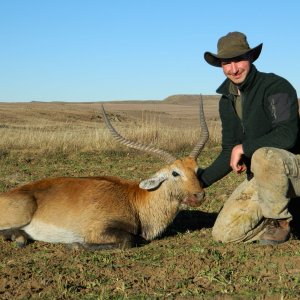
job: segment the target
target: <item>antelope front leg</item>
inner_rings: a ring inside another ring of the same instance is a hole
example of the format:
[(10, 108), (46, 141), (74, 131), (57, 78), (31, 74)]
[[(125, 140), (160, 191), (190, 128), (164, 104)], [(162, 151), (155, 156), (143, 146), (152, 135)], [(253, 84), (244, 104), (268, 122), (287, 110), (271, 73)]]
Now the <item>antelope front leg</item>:
[(123, 229), (110, 227), (101, 233), (96, 236), (94, 231), (93, 234), (85, 236), (85, 242), (81, 244), (75, 243), (70, 245), (72, 248), (79, 249), (97, 250), (112, 249), (125, 249), (140, 246), (144, 244), (149, 243), (147, 241), (138, 235), (136, 235)]

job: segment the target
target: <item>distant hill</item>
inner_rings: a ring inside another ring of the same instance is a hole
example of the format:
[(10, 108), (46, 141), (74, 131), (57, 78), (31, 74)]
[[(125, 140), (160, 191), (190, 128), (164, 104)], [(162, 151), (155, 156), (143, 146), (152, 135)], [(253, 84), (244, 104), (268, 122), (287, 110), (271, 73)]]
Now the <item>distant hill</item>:
[[(176, 95), (173, 95), (169, 96), (163, 100), (161, 101), (166, 104), (186, 105), (194, 105), (198, 103), (200, 95), (186, 94), (180, 94)], [(217, 102), (218, 102), (221, 97), (221, 95), (202, 95), (204, 102), (212, 100), (212, 101)], [(300, 106), (300, 99), (298, 97), (299, 104), (299, 108)]]
[[(180, 95), (173, 95), (166, 98), (162, 101), (166, 104), (189, 105), (194, 105), (199, 103), (199, 99), (200, 95), (199, 94), (197, 95), (180, 94), (178, 94)], [(211, 100), (215, 101), (220, 99), (220, 96), (218, 95), (202, 95), (204, 101), (208, 101)]]

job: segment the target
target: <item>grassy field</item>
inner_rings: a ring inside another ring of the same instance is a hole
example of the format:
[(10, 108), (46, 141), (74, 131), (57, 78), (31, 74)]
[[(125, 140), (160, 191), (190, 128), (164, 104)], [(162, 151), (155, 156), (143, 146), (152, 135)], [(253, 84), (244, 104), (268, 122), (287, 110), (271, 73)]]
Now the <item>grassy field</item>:
[[(299, 222), (294, 220), (292, 240), (277, 246), (262, 246), (255, 244), (232, 244), (226, 245), (212, 241), (211, 230), (218, 212), (226, 199), (244, 177), (231, 174), (206, 190), (207, 200), (200, 208), (181, 211), (162, 237), (144, 246), (127, 250), (114, 250), (94, 252), (68, 249), (64, 245), (35, 242), (22, 249), (18, 249), (13, 242), (0, 241), (0, 299), (300, 299), (300, 263)], [(104, 128), (99, 111), (99, 104), (28, 103), (24, 104), (0, 104), (0, 165), (1, 171), (0, 190), (5, 191), (21, 184), (46, 177), (115, 175), (130, 179), (141, 180), (153, 174), (164, 165), (157, 158), (115, 145)], [(106, 106), (113, 123), (120, 131), (134, 139), (150, 142), (172, 152), (176, 157), (188, 154), (198, 135), (197, 104), (192, 101), (188, 104), (172, 103), (107, 103)], [(207, 166), (219, 154), (219, 123), (214, 99), (205, 99), (205, 108), (212, 138), (205, 148), (198, 161), (200, 166)]]

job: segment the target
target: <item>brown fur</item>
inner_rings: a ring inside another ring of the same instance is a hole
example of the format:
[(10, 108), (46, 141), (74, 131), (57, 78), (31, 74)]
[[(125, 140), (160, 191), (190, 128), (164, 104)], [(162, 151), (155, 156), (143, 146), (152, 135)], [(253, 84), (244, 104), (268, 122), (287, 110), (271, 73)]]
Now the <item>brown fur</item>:
[[(4, 193), (0, 194), (0, 233), (18, 241), (20, 245), (26, 242), (27, 237), (48, 242), (60, 242), (81, 245), (85, 248), (98, 249), (116, 247), (130, 247), (138, 244), (143, 240), (151, 240), (160, 235), (173, 220), (185, 199), (193, 199), (193, 203), (200, 203), (203, 199), (203, 192), (195, 173), (197, 166), (196, 161), (190, 158), (176, 161), (158, 172), (157, 176), (163, 175), (167, 177), (159, 186), (154, 189), (147, 190), (140, 188), (138, 182), (130, 181), (115, 177), (58, 178), (49, 178), (24, 185)], [(173, 177), (172, 171), (180, 172), (180, 176)]]

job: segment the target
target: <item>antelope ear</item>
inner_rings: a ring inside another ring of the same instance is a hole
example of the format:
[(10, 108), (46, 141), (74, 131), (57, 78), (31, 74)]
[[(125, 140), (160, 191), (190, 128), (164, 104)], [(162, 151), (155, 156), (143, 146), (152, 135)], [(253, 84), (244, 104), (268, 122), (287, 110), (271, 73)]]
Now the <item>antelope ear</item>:
[(167, 177), (163, 174), (155, 174), (157, 175), (151, 178), (147, 179), (146, 179), (140, 182), (139, 185), (139, 186), (141, 189), (150, 190), (158, 188), (162, 182), (166, 180)]

